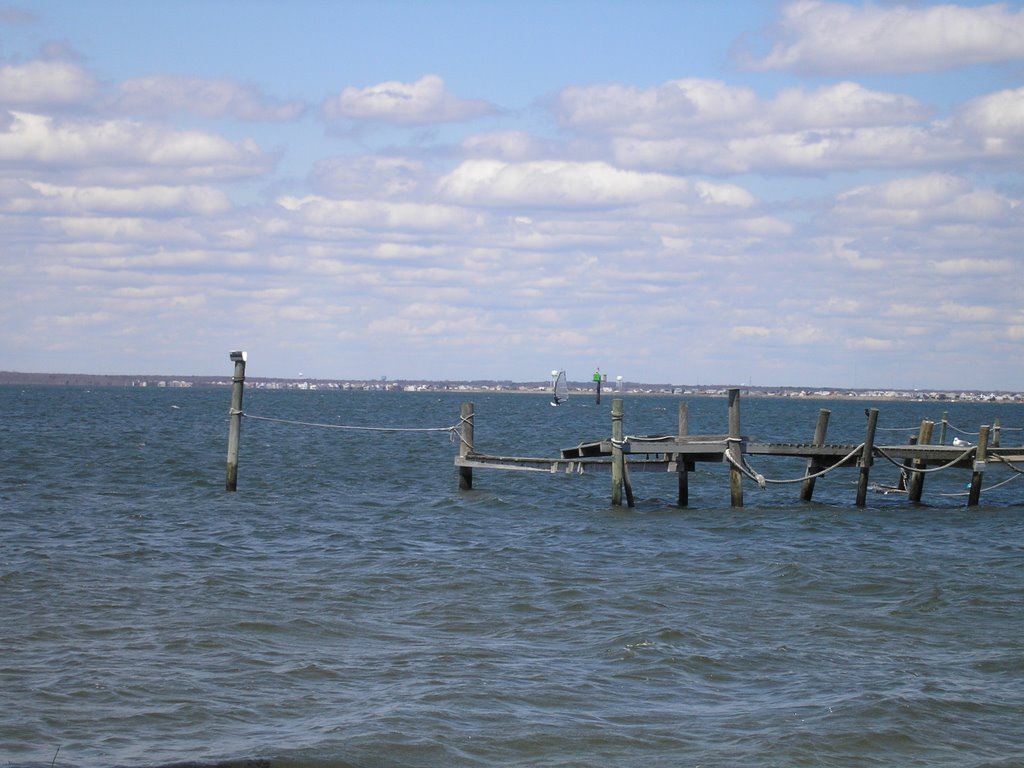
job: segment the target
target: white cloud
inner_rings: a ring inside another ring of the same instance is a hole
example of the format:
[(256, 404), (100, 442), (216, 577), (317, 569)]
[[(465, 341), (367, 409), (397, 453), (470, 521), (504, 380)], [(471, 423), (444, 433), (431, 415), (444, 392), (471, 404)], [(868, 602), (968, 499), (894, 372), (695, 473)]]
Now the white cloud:
[(97, 90), (97, 84), (93, 76), (75, 64), (62, 61), (38, 60), (19, 65), (11, 64), (0, 66), (0, 108), (37, 108), (45, 106), (60, 106), (85, 103), (93, 97)]
[(753, 206), (756, 202), (754, 196), (746, 189), (737, 185), (731, 184), (712, 183), (704, 181), (699, 181), (694, 184), (694, 188), (701, 201), (714, 205), (722, 205), (737, 208), (747, 208)]
[(882, 270), (887, 266), (887, 262), (883, 259), (864, 255), (858, 248), (854, 247), (853, 241), (835, 236), (832, 242), (826, 246), (826, 253), (836, 262), (841, 265), (845, 265), (855, 270), (872, 272)]
[(573, 87), (562, 90), (555, 104), (556, 115), (563, 126), (587, 133), (630, 138), (640, 141), (677, 140), (682, 137), (707, 138), (711, 127), (724, 139), (730, 137), (755, 136), (799, 130), (909, 124), (928, 117), (931, 110), (912, 97), (872, 90), (848, 81), (810, 91), (798, 88), (785, 89), (768, 101), (758, 98), (752, 89), (712, 80), (686, 79), (643, 90), (619, 85)]
[(933, 173), (917, 177), (895, 179), (880, 184), (859, 187), (838, 195), (834, 213), (838, 216), (859, 221), (897, 225), (918, 225), (930, 222), (950, 223), (955, 221), (980, 222), (1010, 221), (1015, 218), (1024, 220), (1024, 211), (1019, 200), (1014, 200), (991, 190), (977, 189), (966, 179), (948, 174)]
[(740, 325), (742, 326), (733, 326), (730, 332), (733, 337), (737, 339), (747, 339), (751, 338), (762, 339), (767, 339), (772, 335), (771, 328), (760, 326)]
[(951, 302), (945, 302), (939, 308), (940, 313), (951, 320), (971, 322), (988, 322), (996, 320), (999, 314), (995, 307), (980, 305), (967, 305)]
[(827, 301), (817, 307), (817, 311), (824, 314), (853, 315), (859, 312), (862, 305), (861, 301), (853, 298), (842, 296), (830, 296)]
[(615, 160), (626, 167), (693, 173), (731, 174), (752, 172), (814, 174), (835, 171), (858, 171), (869, 169), (923, 168), (938, 165), (982, 163), (995, 168), (1024, 165), (1023, 138), (986, 135), (978, 123), (939, 121), (920, 125), (817, 129), (738, 136), (689, 137), (659, 140), (613, 139), (610, 146)]
[(480, 157), (512, 161), (520, 161), (532, 159), (552, 151), (550, 147), (539, 139), (523, 131), (501, 131), (474, 135), (464, 139), (461, 146), (464, 152), (471, 157)]
[(1024, 88), (1005, 90), (973, 99), (957, 110), (953, 123), (954, 127), (962, 130), (965, 136), (976, 137), (976, 141), (983, 143), (1001, 154), (1007, 152), (1024, 150)]
[[(178, 221), (161, 221), (142, 217), (80, 216), (69, 215), (60, 217), (50, 217), (46, 219), (47, 227), (67, 238), (85, 243), (145, 243), (165, 245), (180, 243), (197, 243), (203, 239), (201, 233), (187, 223)], [(93, 259), (90, 251), (86, 250), (84, 258), (92, 262), (109, 266), (122, 266), (139, 258), (135, 255), (123, 256), (103, 256), (99, 259)]]
[(426, 203), (392, 203), (370, 200), (336, 200), (318, 196), (308, 196), (300, 198), (285, 196), (277, 199), (277, 205), (297, 216), (297, 221), (307, 225), (337, 229), (353, 228), (378, 230), (399, 229), (418, 231), (461, 229), (479, 224), (475, 214), (456, 207)]
[(208, 215), (228, 211), (231, 202), (222, 190), (211, 187), (140, 186), (127, 188), (62, 186), (40, 182), (28, 182), (25, 194), (16, 198), (8, 198), (0, 203), (0, 209), (29, 213), (64, 214), (121, 213), (147, 213), (157, 215), (165, 213)]
[(562, 124), (575, 130), (645, 138), (669, 136), (700, 127), (745, 121), (757, 112), (758, 100), (753, 90), (746, 87), (731, 86), (721, 81), (697, 79), (683, 79), (668, 82), (655, 88), (641, 89), (615, 84), (610, 85), (566, 88), (558, 96), (556, 110)]
[(848, 349), (877, 352), (891, 351), (900, 348), (902, 345), (897, 340), (869, 337), (855, 338), (847, 339), (845, 345)]
[(973, 275), (1008, 274), (1012, 274), (1016, 266), (1012, 260), (1006, 259), (961, 258), (957, 259), (952, 258), (934, 261), (931, 266), (941, 275), (953, 275), (969, 277)]
[(221, 179), (245, 177), (264, 173), (271, 166), (273, 158), (262, 152), (253, 141), (232, 142), (214, 134), (197, 131), (174, 130), (126, 120), (92, 122), (88, 121), (59, 121), (50, 116), (12, 111), (10, 122), (0, 136), (0, 161), (10, 168), (34, 168), (36, 173), (51, 170), (65, 172), (69, 169), (88, 169), (92, 179), (134, 178)]
[(746, 63), (753, 68), (765, 70), (791, 70), (808, 74), (893, 73), (939, 71), (972, 64), (1008, 61), (1024, 58), (1024, 10), (1011, 10), (1004, 4), (967, 7), (949, 4), (923, 6), (867, 4), (860, 6), (816, 0), (799, 0), (784, 7), (776, 36), (780, 39), (763, 59), (748, 58)]
[(800, 88), (783, 89), (766, 107), (765, 111), (769, 118), (770, 126), (777, 130), (797, 129), (846, 128), (865, 126), (903, 125), (916, 122), (928, 117), (932, 111), (916, 99), (906, 95), (881, 92), (869, 89), (857, 83), (846, 81), (810, 91)]
[(998, 164), (1024, 155), (1016, 143), (1019, 106), (1016, 92), (1005, 92), (967, 104), (955, 120), (932, 120), (934, 110), (911, 96), (869, 89), (848, 81), (812, 90), (788, 88), (769, 99), (758, 99), (750, 89), (712, 81), (690, 79), (644, 90), (615, 85), (566, 88), (555, 102), (556, 116), (563, 126), (581, 133), (591, 151), (604, 138), (613, 159), (622, 166), (682, 173), (728, 174), (758, 172), (818, 173), (822, 171), (923, 166), (935, 163), (982, 161)]
[(363, 198), (374, 197), (397, 198), (415, 195), (427, 182), (427, 171), (422, 161), (403, 157), (377, 156), (342, 156), (328, 158), (317, 162), (309, 178), (316, 192), (330, 197), (343, 198)]
[(628, 205), (651, 199), (674, 198), (691, 193), (687, 181), (661, 174), (626, 171), (601, 162), (538, 161), (522, 163), (507, 163), (495, 160), (470, 160), (464, 162), (441, 180), (438, 185), (439, 192), (446, 199), (472, 205), (575, 206), (595, 207)]
[(127, 80), (119, 84), (118, 93), (112, 100), (112, 107), (121, 113), (135, 115), (168, 115), (176, 112), (189, 113), (209, 118), (229, 117), (245, 121), (265, 121), (272, 122), (297, 120), (304, 112), (307, 105), (297, 100), (282, 102), (268, 96), (255, 86), (230, 80), (180, 76), (160, 75)]
[(347, 120), (392, 123), (403, 125), (424, 125), (468, 121), (495, 113), (496, 109), (485, 101), (479, 100), (459, 99), (446, 91), (443, 79), (436, 75), (427, 75), (413, 83), (390, 81), (363, 88), (347, 87), (339, 94), (324, 101), (320, 112), (327, 121)]

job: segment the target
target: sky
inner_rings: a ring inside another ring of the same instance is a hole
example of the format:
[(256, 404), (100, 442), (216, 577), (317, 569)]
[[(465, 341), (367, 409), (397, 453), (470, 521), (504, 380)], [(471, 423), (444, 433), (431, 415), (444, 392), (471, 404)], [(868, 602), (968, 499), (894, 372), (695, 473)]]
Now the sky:
[(684, 384), (1024, 391), (1024, 2), (622, 1), (177, 0), (173, 3), (42, 0), (0, 4), (0, 370), (105, 374), (227, 374), (230, 350), (246, 349), (248, 377), (542, 381), (555, 368), (582, 382), (598, 368), (613, 381)]

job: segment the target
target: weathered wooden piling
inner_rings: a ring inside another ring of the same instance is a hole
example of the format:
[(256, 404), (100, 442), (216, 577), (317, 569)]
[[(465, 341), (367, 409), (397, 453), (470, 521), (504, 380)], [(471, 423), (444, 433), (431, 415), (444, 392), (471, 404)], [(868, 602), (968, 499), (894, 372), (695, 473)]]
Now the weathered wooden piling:
[(613, 506), (621, 506), (624, 486), (627, 494), (627, 503), (631, 508), (634, 504), (632, 490), (626, 473), (624, 453), (622, 446), (624, 434), (623, 427), (623, 400), (615, 397), (612, 401), (611, 415), (612, 423), (611, 447), (612, 463), (611, 469), (612, 477), (612, 497), (611, 502)]
[[(908, 485), (907, 481), (914, 464), (914, 459), (905, 459), (901, 465), (900, 476), (897, 485), (897, 490), (903, 492), (908, 491)], [(914, 435), (909, 437), (906, 444), (913, 446), (918, 444), (918, 436)]]
[[(683, 454), (675, 453), (672, 458), (676, 463), (676, 469), (678, 481), (678, 488), (677, 505), (681, 508), (688, 506), (688, 489), (689, 467)], [(684, 401), (680, 401), (678, 408), (678, 435), (680, 440), (688, 435), (688, 404)]]
[[(474, 452), (474, 404), (470, 402), (462, 402), (460, 410), (459, 441), (460, 439), (459, 456), (465, 458)], [(473, 471), (471, 466), (459, 466), (459, 490), (472, 490), (473, 476)]]
[[(910, 476), (907, 489), (909, 500), (919, 504), (923, 491), (925, 476), (921, 470), (926, 468), (926, 462), (922, 459), (918, 459), (913, 462), (914, 469), (919, 471), (913, 471)], [(917, 445), (930, 445), (934, 426), (934, 422), (927, 420), (922, 420), (919, 430)]]
[[(800, 497), (801, 501), (811, 501), (815, 485), (816, 478), (810, 476), (824, 469), (814, 458), (807, 460), (805, 475), (809, 475), (801, 485)], [(824, 445), (831, 411), (827, 409), (820, 409), (816, 426), (812, 445), (819, 447)]]
[(866, 433), (860, 460), (860, 467), (856, 502), (856, 506), (861, 507), (866, 506), (870, 469), (873, 462), (873, 448), (878, 416), (879, 412), (877, 408), (872, 408), (867, 410), (868, 415)]
[(990, 428), (987, 424), (980, 427), (978, 441), (973, 464), (972, 478), (968, 496), (968, 506), (975, 506), (979, 504), (981, 488), (986, 461)]
[(244, 385), (245, 370), (247, 355), (246, 351), (231, 351), (230, 358), (234, 363), (231, 400), (229, 415), (229, 427), (226, 469), (226, 491), (233, 492), (237, 490), (237, 473)]
[(738, 466), (743, 462), (740, 414), (740, 390), (736, 388), (728, 389), (728, 444), (726, 450), (733, 460), (730, 464), (730, 498), (732, 507), (743, 507), (743, 475)]

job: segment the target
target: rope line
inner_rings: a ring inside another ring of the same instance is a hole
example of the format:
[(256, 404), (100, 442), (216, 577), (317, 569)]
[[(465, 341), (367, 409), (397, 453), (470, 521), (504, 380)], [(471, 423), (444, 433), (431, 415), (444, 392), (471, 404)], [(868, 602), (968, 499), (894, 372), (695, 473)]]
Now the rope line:
[[(985, 493), (997, 489), (1006, 484), (1015, 480), (1019, 479), (1024, 472), (1019, 473), (1021, 474), (1015, 474), (1000, 482), (987, 488), (980, 489), (980, 493)], [(968, 492), (954, 492), (941, 493), (937, 495), (945, 497), (950, 497), (969, 496), (971, 492), (967, 491)]]
[(976, 436), (980, 435), (980, 432), (975, 432), (967, 431), (957, 427), (949, 422), (946, 422), (946, 426), (951, 429), (959, 433), (972, 436)]
[(1014, 464), (1005, 458), (1001, 456), (997, 455), (993, 455), (991, 458), (992, 461), (998, 461), (1006, 465), (1010, 469), (1014, 472), (1018, 474), (1024, 474), (1024, 469), (1019, 468)]
[[(935, 424), (940, 425), (945, 424), (946, 427), (961, 434), (973, 436), (979, 436), (980, 432), (976, 431), (970, 431), (960, 428), (948, 421), (938, 420)], [(897, 428), (893, 427), (884, 428), (882, 427), (876, 427), (876, 431), (883, 432), (915, 432), (919, 431), (919, 426)], [(1011, 427), (999, 425), (998, 430), (1004, 432), (1009, 432), (1024, 431), (1024, 427)], [(990, 429), (995, 430), (995, 424)]]
[(301, 421), (254, 415), (241, 411), (230, 410), (228, 415), (241, 415), (249, 419), (300, 426), (351, 431), (378, 432), (405, 433), (448, 432), (453, 442), (458, 438), (462, 441), (461, 426), (469, 420), (462, 417), (457, 425), (442, 427), (413, 428), (405, 427), (380, 427), (349, 425), (341, 425)]
[(875, 450), (883, 457), (904, 471), (926, 474), (941, 471), (950, 467), (965, 459), (976, 450), (973, 446), (946, 464), (929, 469), (925, 468), (907, 467), (899, 463), (886, 453), (883, 449), (876, 446)]
[[(816, 473), (803, 475), (797, 478), (784, 480), (765, 478), (762, 474), (755, 471), (746, 460), (745, 456), (741, 454), (742, 463), (736, 461), (728, 449), (724, 454), (725, 458), (744, 474), (757, 483), (763, 489), (769, 484), (791, 484), (817, 478), (824, 476), (845, 463), (862, 451), (865, 443), (861, 443), (840, 460)], [(740, 438), (727, 438), (725, 442), (740, 442)]]

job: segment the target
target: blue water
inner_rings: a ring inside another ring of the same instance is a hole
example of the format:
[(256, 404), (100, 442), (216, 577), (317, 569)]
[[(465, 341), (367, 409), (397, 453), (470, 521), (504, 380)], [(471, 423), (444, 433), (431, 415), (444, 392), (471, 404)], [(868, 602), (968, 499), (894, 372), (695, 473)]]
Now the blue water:
[[(675, 509), (675, 475), (634, 474), (637, 508), (612, 508), (608, 474), (559, 475), (475, 470), (473, 491), (460, 492), (448, 432), (374, 433), (243, 420), (237, 494), (224, 492), (229, 392), (223, 390), (0, 388), (0, 766), (123, 766), (264, 761), (272, 766), (1021, 766), (1024, 758), (1024, 479), (983, 493), (980, 507), (966, 508), (964, 471), (929, 476), (919, 506), (899, 495), (872, 493), (865, 508), (855, 508), (856, 471), (839, 470), (818, 481), (814, 503), (797, 502), (798, 485), (745, 486), (745, 508), (730, 509), (727, 467), (702, 464), (690, 477), (690, 508)], [(559, 449), (610, 434), (610, 406), (579, 397), (554, 410), (542, 395), (249, 390), (244, 405), (248, 414), (335, 425), (442, 427), (457, 424), (460, 400), (475, 402), (477, 449), (494, 454), (557, 456)], [(1024, 408), (1019, 405), (744, 399), (743, 433), (762, 440), (810, 441), (819, 407), (831, 408), (830, 442), (862, 441), (867, 405), (880, 408), (879, 442), (903, 443), (922, 418), (942, 418), (968, 432), (1000, 420), (1003, 445), (1021, 444)], [(625, 431), (630, 434), (674, 433), (678, 398), (625, 397)], [(690, 433), (726, 432), (725, 398), (690, 399)], [(798, 477), (803, 464), (759, 457), (753, 467), (769, 478)], [(871, 479), (892, 484), (896, 469), (880, 461)], [(989, 466), (986, 487), (1010, 478), (1010, 472)]]

